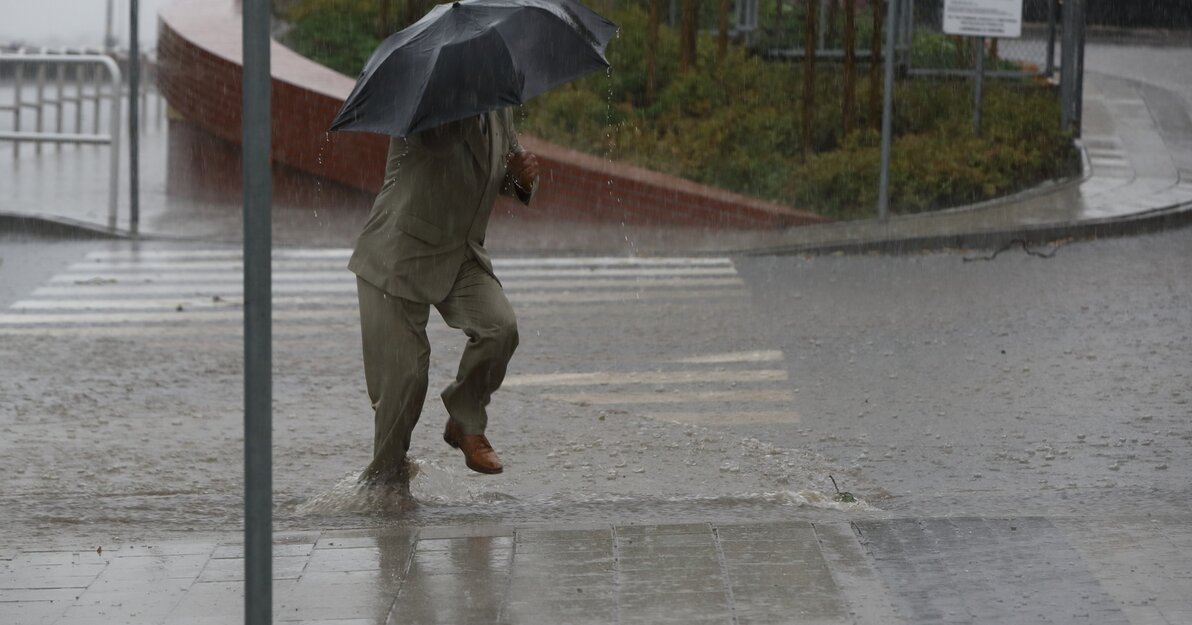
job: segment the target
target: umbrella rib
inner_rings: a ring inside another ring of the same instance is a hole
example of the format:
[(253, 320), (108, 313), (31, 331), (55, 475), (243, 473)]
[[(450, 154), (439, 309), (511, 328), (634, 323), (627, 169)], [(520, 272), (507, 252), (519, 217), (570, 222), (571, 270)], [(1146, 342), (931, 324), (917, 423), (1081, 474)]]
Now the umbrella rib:
[[(427, 86), (433, 76), (434, 70), (438, 63), (442, 48), (437, 45), (433, 51), (433, 58), (429, 65), (429, 69), (421, 78), (421, 84), (417, 85), (417, 89), (418, 97), (411, 110), (413, 113), (417, 113), (421, 110), (422, 104), (428, 94)], [(417, 125), (418, 120), (410, 119), (410, 129)], [(417, 134), (413, 132), (409, 134)]]
[[(549, 18), (568, 24), (569, 29), (565, 31), (575, 36), (584, 44), (582, 48), (590, 60), (595, 61), (607, 67), (608, 63), (598, 50), (592, 46), (593, 42), (587, 39), (592, 35), (589, 29), (568, 12), (567, 19), (561, 18), (558, 14), (543, 8), (535, 6), (528, 6), (524, 9), (545, 13)], [(541, 92), (526, 95), (524, 91), (525, 87), (525, 77), (515, 58), (510, 55), (510, 63), (522, 78), (522, 83), (519, 90), (519, 98), (523, 104), (530, 98), (571, 80), (575, 77), (566, 77), (549, 81)], [(502, 30), (494, 26), (493, 30), (507, 43), (503, 49), (508, 52), (510, 46), (505, 34)]]

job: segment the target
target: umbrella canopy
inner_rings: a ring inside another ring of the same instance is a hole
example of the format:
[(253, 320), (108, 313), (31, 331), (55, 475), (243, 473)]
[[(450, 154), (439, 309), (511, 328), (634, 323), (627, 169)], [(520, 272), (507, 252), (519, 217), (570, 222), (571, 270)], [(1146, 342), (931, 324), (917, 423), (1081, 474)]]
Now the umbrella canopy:
[(437, 6), (416, 23), (384, 39), (366, 63), (354, 88), (331, 125), (331, 130), (351, 130), (405, 136), (473, 115), (521, 103), (560, 84), (609, 65), (603, 51), (618, 27), (575, 0), (465, 0)]

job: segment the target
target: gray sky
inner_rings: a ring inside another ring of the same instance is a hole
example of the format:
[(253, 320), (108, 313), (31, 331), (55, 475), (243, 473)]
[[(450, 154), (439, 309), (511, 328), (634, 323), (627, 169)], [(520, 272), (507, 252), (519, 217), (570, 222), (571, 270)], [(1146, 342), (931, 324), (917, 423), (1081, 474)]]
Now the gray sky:
[[(54, 46), (101, 46), (104, 38), (108, 0), (0, 0), (0, 45), (15, 43)], [(142, 49), (156, 48), (157, 11), (174, 0), (139, 0), (140, 17), (139, 36)], [(113, 30), (122, 47), (127, 47), (130, 15), (130, 0), (110, 0), (113, 10)], [(233, 0), (209, 0), (213, 2), (224, 2), (231, 6)]]

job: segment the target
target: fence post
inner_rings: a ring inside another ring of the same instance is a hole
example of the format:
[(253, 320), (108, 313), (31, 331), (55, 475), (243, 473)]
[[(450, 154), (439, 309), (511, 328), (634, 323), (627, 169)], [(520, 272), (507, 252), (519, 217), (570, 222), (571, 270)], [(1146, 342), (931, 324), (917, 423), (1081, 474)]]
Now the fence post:
[(975, 58), (974, 79), (973, 126), (974, 134), (978, 136), (981, 134), (982, 124), (982, 107), (983, 99), (985, 47), (986, 40), (985, 37), (974, 37), (976, 60)]
[[(117, 225), (117, 216), (119, 168), (120, 152), (119, 148), (122, 78), (117, 64), (109, 57), (104, 57), (106, 60), (105, 64), (112, 75), (111, 86), (110, 122), (111, 150), (109, 202), (109, 226), (114, 230)], [(96, 86), (96, 111), (99, 112), (99, 82)], [(98, 113), (95, 125), (98, 129)]]
[(902, 0), (887, 0), (886, 37), (886, 46), (884, 55), (885, 73), (883, 100), (881, 158), (879, 186), (878, 216), (880, 220), (885, 221), (889, 218), (889, 174), (892, 145), (892, 132), (893, 98), (895, 67), (895, 53), (898, 3)]
[(1048, 0), (1049, 8), (1048, 7), (1049, 16), (1047, 57), (1046, 64), (1046, 74), (1049, 78), (1053, 76), (1055, 71), (1055, 48), (1057, 36), (1058, 15), (1059, 7), (1059, 0)]
[[(18, 61), (14, 65), (14, 99), (13, 103), (14, 123), (14, 127), (15, 131), (20, 132), (21, 128), (21, 115), (23, 104), (23, 96), (22, 91), (23, 83), (24, 65)], [(20, 140), (15, 140), (13, 144), (13, 154), (14, 158), (19, 158), (20, 154)]]
[(129, 99), (128, 97), (130, 144), (129, 154), (130, 184), (130, 230), (134, 235), (138, 232), (139, 216), (139, 137), (140, 97), (139, 14), (138, 0), (130, 0), (129, 84)]
[(1075, 136), (1080, 137), (1083, 90), (1083, 59), (1085, 15), (1085, 0), (1065, 0), (1063, 7), (1063, 37), (1061, 67), (1061, 127), (1064, 132), (1072, 132)]

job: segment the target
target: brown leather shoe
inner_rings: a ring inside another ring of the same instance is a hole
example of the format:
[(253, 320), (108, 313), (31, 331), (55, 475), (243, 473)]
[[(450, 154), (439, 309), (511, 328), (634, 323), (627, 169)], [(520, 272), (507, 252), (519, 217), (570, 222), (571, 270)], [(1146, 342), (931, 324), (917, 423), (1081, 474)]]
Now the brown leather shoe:
[(443, 437), (445, 442), (455, 448), (459, 449), (464, 452), (466, 466), (476, 472), (487, 474), (497, 474), (503, 472), (503, 467), (491, 445), (484, 435), (463, 435), (462, 429), (454, 419), (449, 418), (445, 427)]

